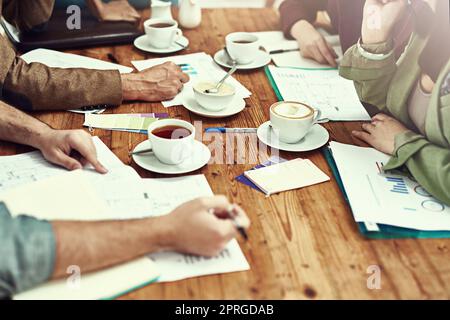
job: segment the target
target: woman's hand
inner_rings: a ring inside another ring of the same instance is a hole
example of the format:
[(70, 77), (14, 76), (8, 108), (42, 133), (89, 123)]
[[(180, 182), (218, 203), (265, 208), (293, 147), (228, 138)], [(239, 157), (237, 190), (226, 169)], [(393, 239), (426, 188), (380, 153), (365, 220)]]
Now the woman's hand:
[(402, 18), (408, 5), (406, 0), (366, 0), (363, 17), (362, 34), (362, 40), (364, 44), (372, 44), (386, 42), (391, 36), (393, 28), (398, 21)]
[(305, 58), (312, 59), (322, 64), (327, 64), (333, 67), (337, 67), (337, 55), (333, 48), (317, 30), (308, 22), (304, 20), (301, 20), (294, 25), (291, 32), (293, 37), (298, 41), (301, 55)]
[(372, 118), (372, 123), (368, 124), (364, 124), (362, 127), (363, 131), (353, 131), (352, 134), (357, 138), (365, 142), (380, 151), (384, 153), (389, 155), (393, 155), (395, 150), (395, 137), (399, 134), (409, 131), (405, 126), (395, 119), (384, 114), (379, 114)]

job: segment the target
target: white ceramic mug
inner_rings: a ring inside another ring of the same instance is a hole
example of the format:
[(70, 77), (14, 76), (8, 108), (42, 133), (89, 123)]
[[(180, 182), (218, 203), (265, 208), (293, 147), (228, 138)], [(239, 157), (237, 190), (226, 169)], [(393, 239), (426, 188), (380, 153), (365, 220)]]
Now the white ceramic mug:
[[(160, 162), (171, 165), (176, 165), (180, 164), (187, 159), (193, 156), (193, 152), (195, 136), (195, 127), (190, 123), (182, 120), (172, 119), (162, 119), (151, 124), (148, 129), (148, 137), (151, 144), (152, 151)], [(154, 131), (168, 126), (176, 126), (190, 131), (192, 133), (188, 136), (180, 139), (169, 139), (160, 137), (154, 134)]]
[[(166, 49), (172, 46), (174, 42), (179, 40), (182, 36), (182, 31), (178, 27), (178, 22), (174, 20), (168, 19), (150, 19), (145, 21), (144, 24), (145, 33), (146, 33), (149, 44), (153, 47), (159, 49)], [(168, 25), (165, 27), (155, 27), (158, 25)]]
[(258, 54), (260, 49), (259, 38), (253, 34), (242, 32), (238, 32), (229, 34), (226, 38), (226, 45), (229, 53), (232, 59), (236, 60), (240, 64), (244, 65), (254, 62)]
[(316, 110), (305, 104), (297, 102), (282, 101), (274, 104), (270, 108), (270, 116), (271, 126), (281, 142), (291, 144), (297, 143), (303, 139), (317, 122), (317, 121), (322, 116), (320, 110)]

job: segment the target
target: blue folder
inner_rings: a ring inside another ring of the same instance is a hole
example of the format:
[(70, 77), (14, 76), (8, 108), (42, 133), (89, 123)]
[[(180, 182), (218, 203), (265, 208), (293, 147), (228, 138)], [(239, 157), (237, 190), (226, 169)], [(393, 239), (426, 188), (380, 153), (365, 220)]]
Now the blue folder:
[[(366, 228), (364, 223), (358, 223), (359, 231), (366, 237), (372, 239), (391, 239), (414, 238), (422, 239), (431, 238), (450, 238), (450, 231), (423, 231), (412, 229), (398, 227), (380, 224), (377, 225), (380, 231), (370, 231)], [(335, 161), (333, 157), (332, 153), (328, 146), (325, 146), (322, 151), (332, 171), (344, 197), (346, 201), (350, 204), (349, 200), (347, 195), (340, 175)]]

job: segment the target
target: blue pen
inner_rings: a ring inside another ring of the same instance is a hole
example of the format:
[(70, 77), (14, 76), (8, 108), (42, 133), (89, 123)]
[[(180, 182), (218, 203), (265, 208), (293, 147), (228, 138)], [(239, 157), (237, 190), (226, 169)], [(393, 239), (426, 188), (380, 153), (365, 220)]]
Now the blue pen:
[(234, 128), (216, 127), (206, 128), (205, 131), (207, 133), (215, 132), (224, 133), (256, 133), (258, 129), (254, 128)]

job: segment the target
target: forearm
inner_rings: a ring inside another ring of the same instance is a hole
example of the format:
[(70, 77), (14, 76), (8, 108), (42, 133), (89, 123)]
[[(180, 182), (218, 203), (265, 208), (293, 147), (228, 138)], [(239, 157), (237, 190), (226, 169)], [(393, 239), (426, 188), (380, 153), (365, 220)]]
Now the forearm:
[(121, 104), (122, 100), (122, 88), (120, 74), (117, 70), (91, 70), (79, 68), (67, 69), (55, 68), (51, 68), (39, 63), (32, 63), (28, 64), (20, 58), (16, 58), (8, 67), (9, 71), (4, 81), (2, 93), (4, 100), (13, 105), (26, 110), (65, 110), (76, 109), (88, 106), (116, 106)]
[(302, 20), (311, 24), (315, 22), (317, 16), (317, 12), (323, 10), (327, 10), (328, 0), (285, 0), (280, 7), (280, 12), (282, 29), (287, 37), (295, 37), (291, 32), (294, 25), (298, 22)]
[(36, 148), (40, 148), (44, 136), (52, 129), (44, 123), (28, 115), (23, 112), (0, 101), (0, 140), (3, 140), (31, 146)]
[(166, 222), (167, 217), (160, 217), (140, 220), (124, 221), (84, 222), (53, 222), (53, 228), (56, 240), (56, 261), (52, 278), (58, 278), (64, 276), (68, 267), (74, 265), (80, 267), (82, 274), (102, 269), (126, 262), (149, 253), (172, 249), (170, 242), (173, 237), (170, 228), (170, 224)]

